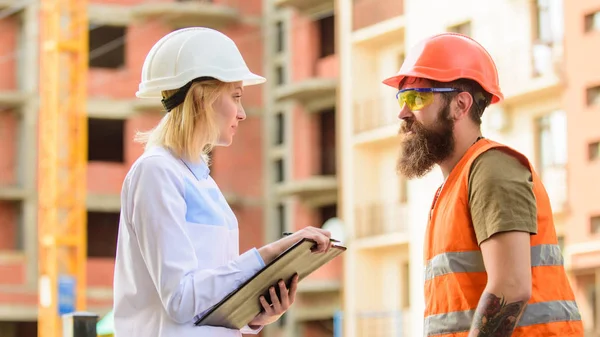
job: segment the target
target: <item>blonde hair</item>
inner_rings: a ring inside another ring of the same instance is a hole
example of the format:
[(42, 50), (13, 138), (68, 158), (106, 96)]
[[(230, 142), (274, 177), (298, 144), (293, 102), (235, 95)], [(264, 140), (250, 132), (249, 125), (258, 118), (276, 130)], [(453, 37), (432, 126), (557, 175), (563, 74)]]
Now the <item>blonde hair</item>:
[[(183, 102), (166, 114), (155, 128), (145, 132), (137, 132), (134, 139), (138, 143), (145, 144), (145, 150), (155, 146), (161, 146), (169, 150), (178, 157), (194, 162), (201, 158), (209, 165), (208, 154), (213, 148), (219, 137), (219, 131), (216, 121), (213, 105), (224, 92), (232, 87), (232, 83), (227, 83), (216, 80), (210, 80), (199, 82), (194, 82), (188, 91)], [(167, 98), (178, 91), (174, 90), (163, 91), (162, 96)]]

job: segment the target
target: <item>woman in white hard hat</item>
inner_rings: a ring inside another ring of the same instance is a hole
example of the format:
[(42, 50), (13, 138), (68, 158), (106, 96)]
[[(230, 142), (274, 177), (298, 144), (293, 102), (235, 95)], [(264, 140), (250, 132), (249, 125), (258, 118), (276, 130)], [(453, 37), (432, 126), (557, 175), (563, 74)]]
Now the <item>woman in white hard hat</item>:
[(262, 296), (259, 300), (265, 310), (240, 331), (221, 327), (195, 326), (194, 320), (302, 237), (318, 242), (317, 253), (330, 249), (330, 233), (321, 229), (309, 227), (258, 249), (252, 249), (240, 255), (238, 249), (238, 224), (235, 216), (209, 173), (207, 152), (213, 147), (230, 145), (238, 124), (246, 118), (241, 103), (244, 86), (264, 83), (266, 79), (251, 72), (234, 42), (222, 33), (211, 29), (197, 27), (177, 30), (160, 39), (148, 53), (142, 71), (142, 79), (136, 97), (161, 99), (167, 112), (155, 129), (138, 135), (138, 140), (146, 144), (145, 152), (132, 166), (124, 181), (121, 197), (122, 203), (116, 259), (114, 286), (114, 313), (115, 337), (158, 337), (239, 336), (243, 333), (258, 333), (264, 326), (277, 320), (293, 304), (298, 280), (296, 275), (288, 290), (283, 282), (279, 285), (280, 297), (271, 289), (272, 306)]

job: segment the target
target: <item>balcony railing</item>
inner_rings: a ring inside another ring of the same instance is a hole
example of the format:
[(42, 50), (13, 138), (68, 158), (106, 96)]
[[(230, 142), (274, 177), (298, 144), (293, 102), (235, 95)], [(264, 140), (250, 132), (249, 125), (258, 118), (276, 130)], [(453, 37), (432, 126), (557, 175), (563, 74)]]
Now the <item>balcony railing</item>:
[(353, 30), (364, 28), (385, 20), (400, 16), (404, 14), (403, 0), (353, 0)]
[(409, 336), (408, 332), (410, 315), (402, 311), (396, 310), (394, 311), (377, 311), (361, 312), (357, 314), (356, 324), (357, 332), (356, 337), (402, 337)]
[(567, 186), (567, 170), (565, 166), (558, 165), (560, 166), (543, 167), (541, 174), (541, 178), (550, 199), (552, 209), (554, 213), (561, 213), (566, 209), (568, 193)]
[(382, 97), (378, 98), (368, 99), (365, 100), (354, 102), (354, 133), (356, 134), (368, 131), (399, 123), (397, 112), (398, 114), (397, 104), (393, 97)]
[(532, 44), (531, 55), (532, 59), (532, 74), (534, 77), (548, 75), (554, 75), (561, 76), (563, 69), (563, 52), (562, 45), (557, 43), (540, 43)]
[(355, 207), (355, 234), (356, 238), (363, 238), (395, 233), (408, 233), (408, 225), (407, 216), (408, 214), (407, 207), (397, 202), (390, 203), (371, 203)]

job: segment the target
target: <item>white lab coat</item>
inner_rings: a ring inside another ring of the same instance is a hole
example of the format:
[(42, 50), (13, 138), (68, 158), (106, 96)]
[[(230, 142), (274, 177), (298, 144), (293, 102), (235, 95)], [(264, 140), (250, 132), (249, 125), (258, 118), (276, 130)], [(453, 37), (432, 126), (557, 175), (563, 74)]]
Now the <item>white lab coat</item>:
[(253, 275), (265, 265), (257, 249), (252, 249), (239, 256), (239, 233), (237, 220), (214, 181), (209, 175), (209, 169), (204, 162), (193, 164), (179, 159), (163, 148), (155, 147), (145, 152), (132, 166), (124, 181), (121, 197), (121, 212), (118, 236), (114, 282), (114, 315), (115, 337), (226, 337), (241, 336), (241, 332), (254, 334), (259, 333), (246, 327), (241, 331), (217, 327), (194, 327), (195, 317), (204, 312)]

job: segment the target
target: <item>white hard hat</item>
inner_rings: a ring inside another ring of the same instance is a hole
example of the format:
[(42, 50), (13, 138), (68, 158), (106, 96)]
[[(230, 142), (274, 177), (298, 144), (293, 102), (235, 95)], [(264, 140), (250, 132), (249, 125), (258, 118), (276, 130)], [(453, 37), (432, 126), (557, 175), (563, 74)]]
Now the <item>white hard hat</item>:
[(193, 80), (202, 77), (211, 77), (224, 82), (233, 82), (242, 81), (244, 86), (264, 83), (266, 79), (250, 71), (234, 41), (219, 31), (203, 27), (190, 27), (174, 31), (161, 38), (152, 48), (146, 57), (143, 65), (140, 84), (136, 96), (140, 98), (162, 98), (161, 91), (166, 90), (172, 90), (181, 88)]

